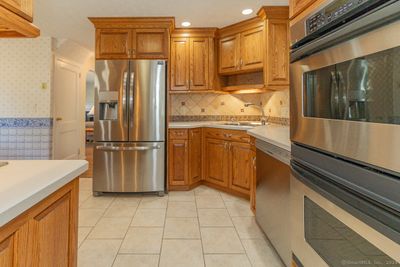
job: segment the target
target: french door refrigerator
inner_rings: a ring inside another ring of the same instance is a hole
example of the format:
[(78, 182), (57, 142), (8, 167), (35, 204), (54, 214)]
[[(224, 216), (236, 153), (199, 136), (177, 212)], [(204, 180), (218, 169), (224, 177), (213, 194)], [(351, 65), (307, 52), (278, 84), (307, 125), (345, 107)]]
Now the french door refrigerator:
[(95, 139), (94, 155), (93, 178), (93, 190), (95, 195), (105, 192), (158, 192), (161, 196), (165, 190), (165, 169), (166, 113), (166, 61), (158, 60), (100, 60), (96, 62), (94, 141)]

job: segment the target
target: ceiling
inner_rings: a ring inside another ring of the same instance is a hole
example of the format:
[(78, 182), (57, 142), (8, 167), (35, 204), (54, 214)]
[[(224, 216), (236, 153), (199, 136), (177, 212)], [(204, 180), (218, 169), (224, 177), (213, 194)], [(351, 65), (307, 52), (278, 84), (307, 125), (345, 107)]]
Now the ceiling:
[[(70, 39), (92, 50), (94, 49), (94, 28), (86, 17), (116, 17), (123, 16), (127, 17), (144, 16), (171, 16), (176, 17), (176, 24), (178, 28), (183, 21), (190, 21), (193, 27), (222, 27), (245, 19), (255, 15), (259, 8), (266, 5), (288, 5), (288, 0), (177, 0), (35, 0), (35, 5), (34, 22), (41, 30), (41, 35)], [(249, 16), (242, 15), (241, 11), (246, 8), (252, 8), (255, 12)]]

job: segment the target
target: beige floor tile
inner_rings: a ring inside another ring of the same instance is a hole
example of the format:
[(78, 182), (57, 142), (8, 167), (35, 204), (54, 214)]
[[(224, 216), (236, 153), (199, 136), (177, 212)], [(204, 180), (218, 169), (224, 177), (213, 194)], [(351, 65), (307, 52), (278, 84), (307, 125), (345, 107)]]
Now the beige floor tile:
[(97, 209), (101, 209), (99, 208), (105, 209), (109, 207), (113, 201), (114, 199), (114, 197), (108, 196), (104, 196), (96, 197), (92, 196), (82, 203), (81, 208), (88, 209), (96, 208)]
[(168, 198), (166, 197), (160, 197), (154, 196), (156, 197), (150, 196), (152, 197), (143, 197), (139, 205), (139, 209), (154, 209), (167, 208), (168, 200)]
[(226, 209), (199, 209), (198, 212), (199, 216), (200, 226), (205, 227), (231, 227), (234, 225), (233, 224), (229, 215)]
[(113, 267), (157, 267), (159, 262), (159, 255), (132, 255), (126, 254), (124, 255), (117, 255)]
[(131, 220), (130, 218), (101, 218), (91, 232), (88, 237), (88, 239), (123, 239), (129, 227)]
[(224, 202), (240, 201), (247, 202), (245, 201), (249, 202), (248, 201), (242, 198), (223, 192), (220, 192), (220, 194)]
[(251, 210), (250, 208), (250, 204), (246, 202), (234, 201), (236, 202), (225, 202), (225, 204), (227, 208), (230, 215), (230, 216), (234, 217), (241, 216), (246, 216), (250, 217), (254, 216), (254, 214)]
[(262, 239), (266, 237), (256, 222), (255, 217), (232, 217), (232, 220), (240, 238), (243, 239), (261, 238)]
[(138, 209), (135, 215), (131, 224), (131, 226), (142, 227), (164, 227), (166, 210), (164, 209)]
[(89, 234), (92, 229), (92, 227), (79, 227), (78, 230), (78, 247), (80, 246)]
[(125, 196), (121, 197), (121, 196), (116, 197), (112, 205), (118, 207), (138, 207), (139, 204), (142, 198), (142, 196), (140, 195), (134, 195), (130, 196)]
[(224, 228), (218, 227), (220, 228), (201, 228), (201, 235), (204, 249), (204, 253), (223, 254), (228, 253), (226, 254), (235, 253), (244, 253), (244, 250), (239, 238), (234, 228), (233, 227), (229, 228)]
[(112, 203), (108, 209), (106, 211), (103, 217), (120, 218), (132, 218), (134, 215), (136, 211), (137, 207), (133, 206), (122, 206), (114, 205), (114, 203)]
[(175, 217), (176, 218), (184, 218), (197, 217), (197, 210), (195, 202), (169, 202), (167, 212), (167, 217), (171, 218)]
[[(205, 255), (205, 259), (206, 267), (251, 267), (251, 265), (248, 258), (246, 254), (207, 254), (209, 255)], [(268, 267), (270, 266), (266, 266), (264, 267)]]
[(105, 211), (105, 209), (84, 209), (80, 208), (79, 211), (79, 226), (87, 226), (92, 227), (90, 226), (95, 226), (99, 219), (101, 218)]
[(224, 202), (220, 196), (209, 196), (206, 195), (202, 196), (196, 196), (196, 200), (197, 208), (225, 208)]
[(114, 260), (117, 254), (119, 247), (121, 243), (121, 240), (85, 240), (79, 249), (78, 256), (78, 267), (108, 267), (112, 266)]
[(197, 218), (167, 218), (166, 221), (164, 232), (164, 238), (169, 239), (200, 239), (200, 235), (199, 226)]
[(266, 267), (264, 266), (273, 267), (284, 267), (284, 265), (276, 253), (271, 247), (266, 240), (262, 239), (249, 239), (245, 240), (241, 240), (252, 265), (252, 266), (257, 267)]
[(137, 227), (133, 227), (129, 229), (120, 249), (120, 253), (124, 253), (147, 254), (159, 254), (160, 252), (163, 232), (163, 228), (149, 228)]
[(160, 261), (160, 267), (204, 267), (204, 262), (201, 241), (199, 240), (164, 240), (163, 243), (161, 256)]
[(79, 205), (81, 205), (82, 204), (92, 196), (92, 191), (82, 190), (80, 188), (79, 195)]
[(169, 202), (182, 202), (180, 201), (187, 202), (194, 202), (195, 200), (195, 198), (194, 191), (173, 191), (169, 192)]
[(194, 189), (194, 192), (196, 196), (220, 196), (219, 191), (216, 190), (212, 188), (203, 185)]

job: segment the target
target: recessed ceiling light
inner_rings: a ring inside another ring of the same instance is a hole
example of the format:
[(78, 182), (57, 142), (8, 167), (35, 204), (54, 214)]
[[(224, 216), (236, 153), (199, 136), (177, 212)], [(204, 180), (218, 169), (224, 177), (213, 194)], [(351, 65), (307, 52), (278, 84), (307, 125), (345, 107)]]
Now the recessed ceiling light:
[(253, 10), (251, 9), (244, 9), (242, 12), (243, 15), (249, 15), (253, 13)]
[(184, 27), (188, 27), (191, 26), (191, 23), (187, 21), (183, 22), (180, 24)]

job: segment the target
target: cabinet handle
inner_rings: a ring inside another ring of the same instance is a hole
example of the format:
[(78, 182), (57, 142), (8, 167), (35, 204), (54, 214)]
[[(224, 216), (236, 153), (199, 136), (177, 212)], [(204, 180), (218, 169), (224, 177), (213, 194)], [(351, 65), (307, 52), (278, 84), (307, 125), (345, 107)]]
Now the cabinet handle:
[(256, 157), (253, 157), (253, 161), (252, 161), (254, 169), (256, 166)]
[(232, 143), (229, 143), (229, 149), (231, 152), (232, 148)]
[(227, 150), (227, 143), (225, 141), (224, 146), (224, 150)]
[(243, 59), (240, 59), (240, 65), (243, 66)]

